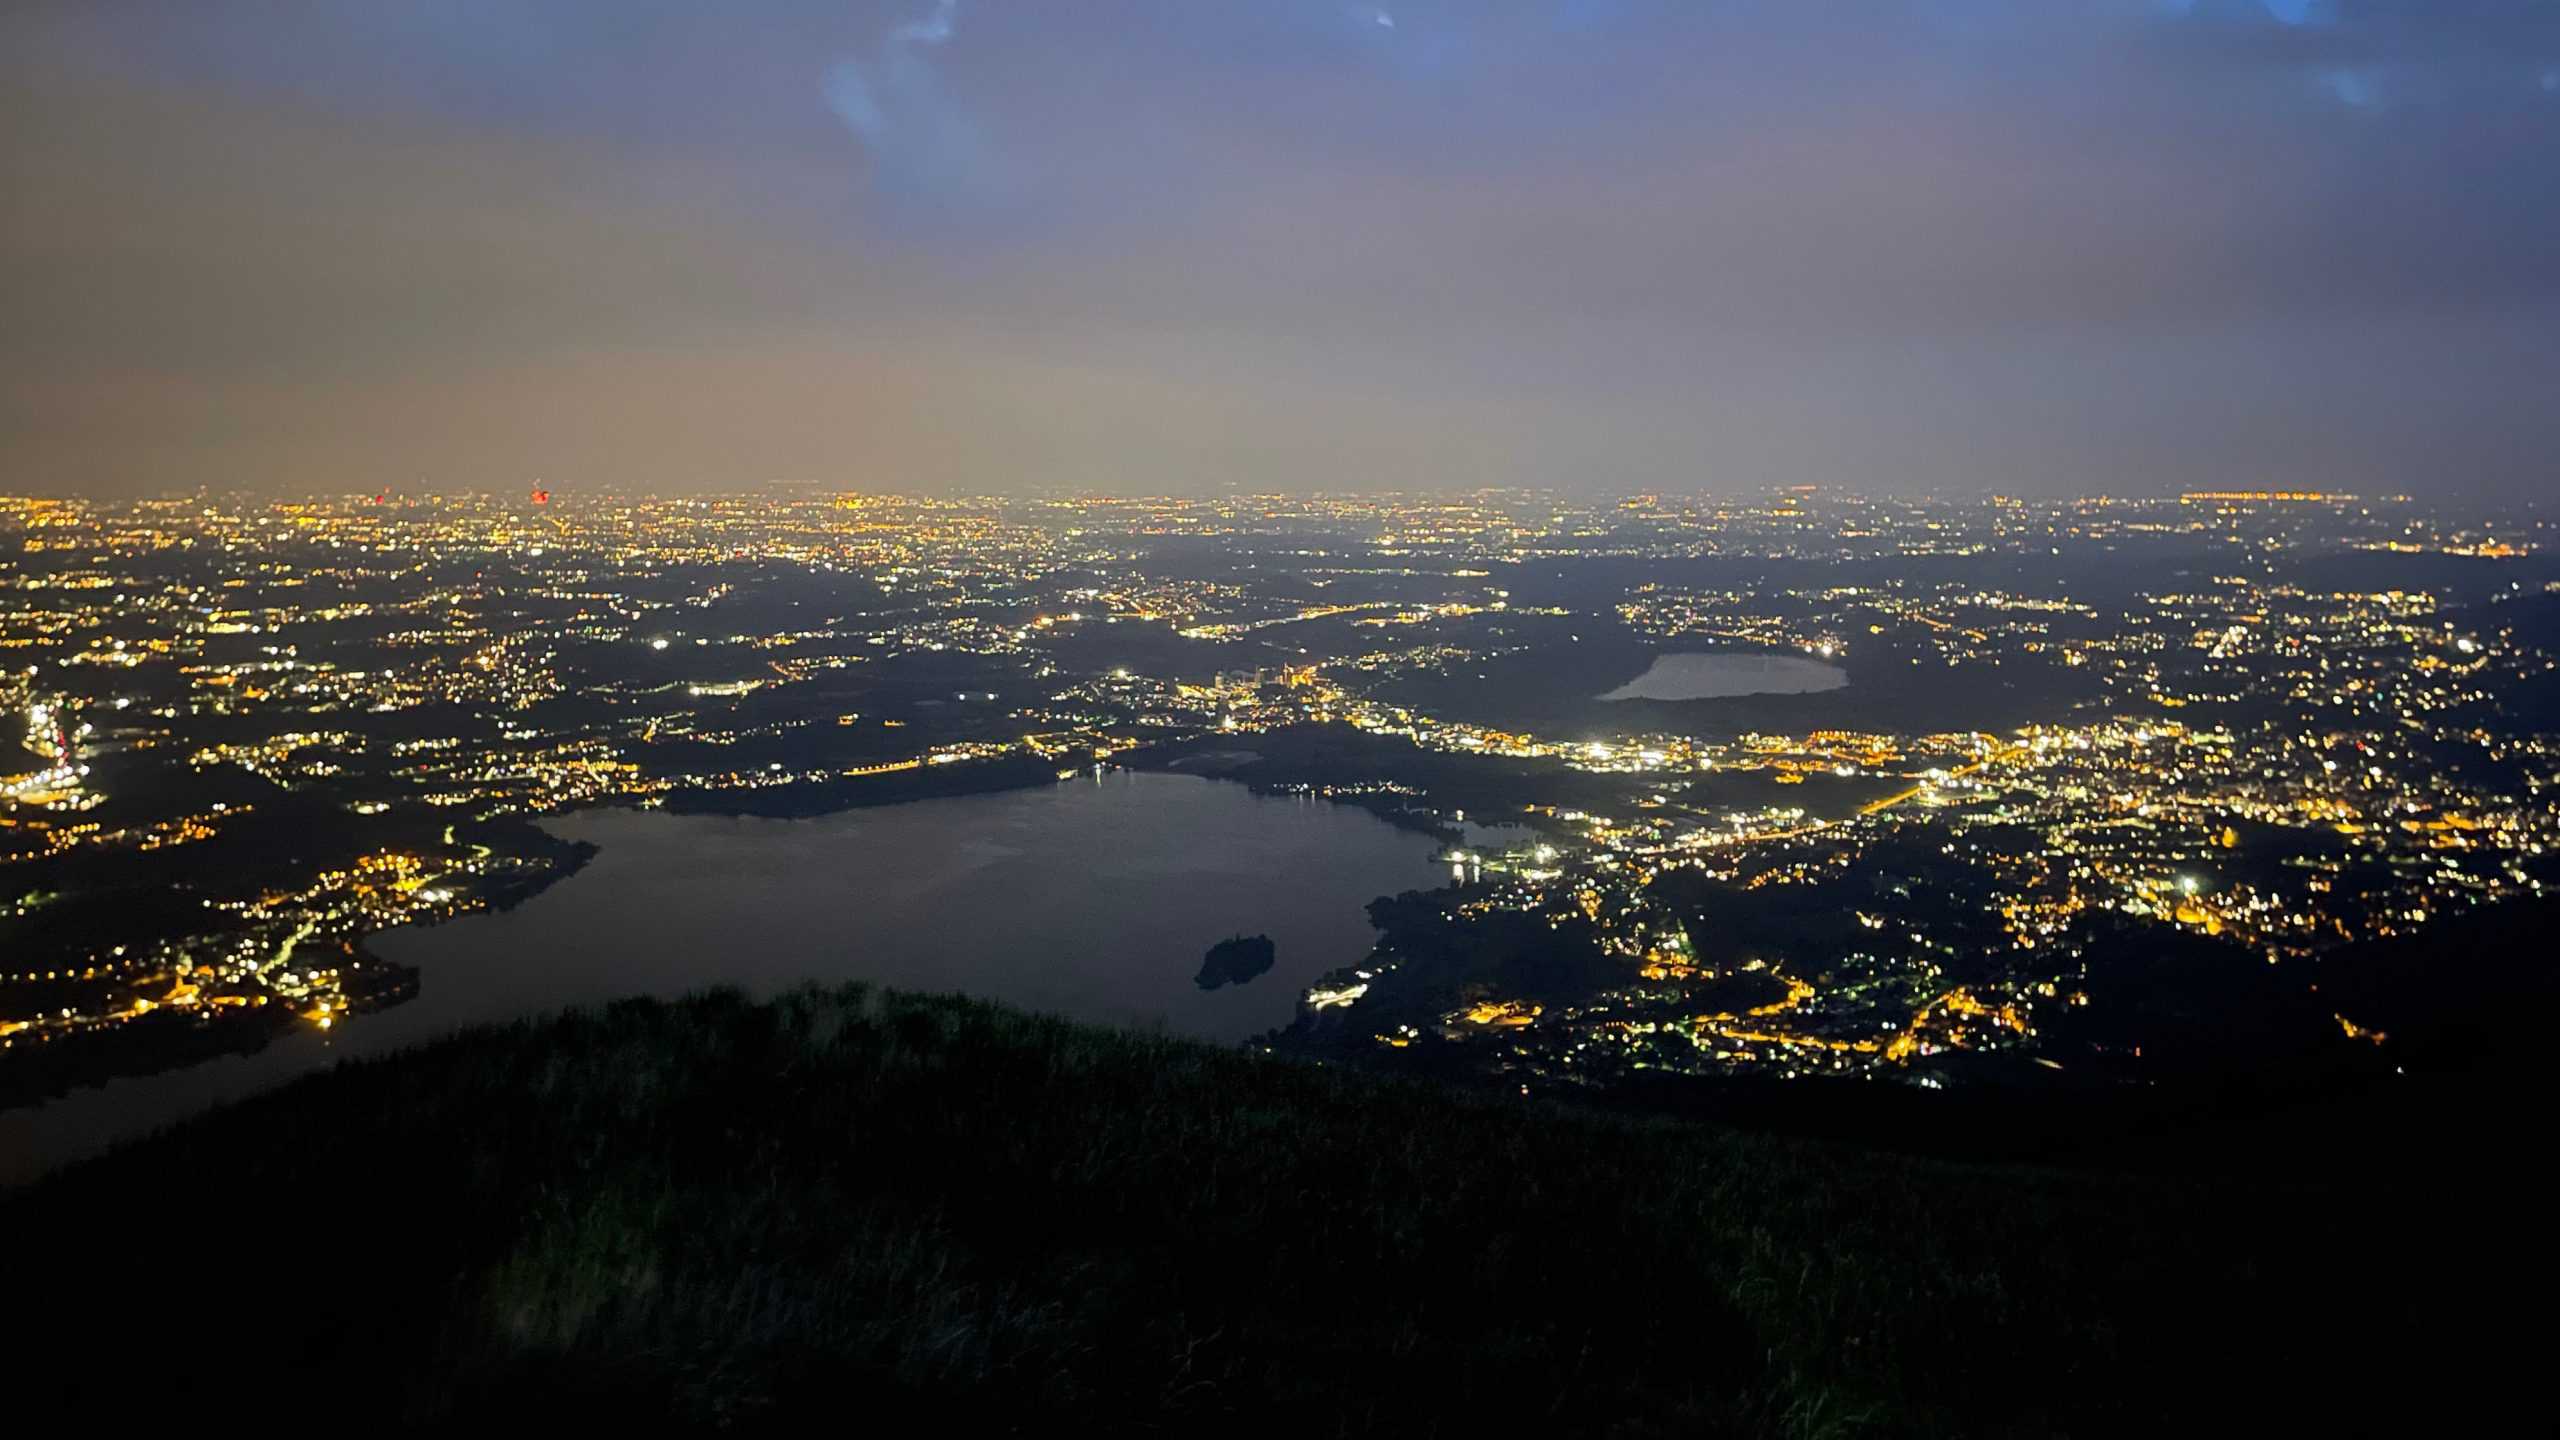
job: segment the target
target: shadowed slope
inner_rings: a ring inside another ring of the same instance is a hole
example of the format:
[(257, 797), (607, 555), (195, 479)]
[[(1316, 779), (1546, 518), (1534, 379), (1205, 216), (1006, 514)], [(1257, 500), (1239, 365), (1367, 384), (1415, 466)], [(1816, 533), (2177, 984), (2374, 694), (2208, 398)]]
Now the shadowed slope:
[(643, 1003), (485, 1032), (307, 1080), (72, 1171), (0, 1203), (15, 1262), (11, 1305), (42, 1332), (15, 1356), (14, 1408), (228, 1405), (244, 1388), (347, 1419), (447, 1420), (479, 1414), (744, 1424), (822, 1419), (1176, 1430), (1207, 1422), (1305, 1434), (1538, 1427), (1567, 1433), (2107, 1432), (2171, 1414), (2245, 1418), (2216, 1393), (2232, 1382), (2297, 1421), (2351, 1399), (2323, 1387), (2357, 1362), (2340, 1337), (2399, 1332), (2405, 1317), (2334, 1263), (2355, 1225), (2328, 1205), (2264, 1191), (1948, 1165), (1490, 1099), (1035, 1018), (979, 1003), (849, 990), (752, 1003), (733, 995)]

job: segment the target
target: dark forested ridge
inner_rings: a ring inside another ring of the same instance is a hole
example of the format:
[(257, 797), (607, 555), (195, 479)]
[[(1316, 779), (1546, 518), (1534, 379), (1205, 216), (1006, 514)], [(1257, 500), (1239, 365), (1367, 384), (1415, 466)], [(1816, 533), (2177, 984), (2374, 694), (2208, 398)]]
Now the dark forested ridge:
[(643, 1002), (484, 1032), (306, 1080), (8, 1196), (15, 1413), (203, 1414), (252, 1389), (347, 1423), (554, 1419), (735, 1426), (922, 1422), (981, 1429), (1468, 1434), (1530, 1421), (1553, 1433), (2153, 1434), (2160, 1425), (2365, 1427), (2401, 1412), (2445, 1418), (2492, 1402), (2500, 1379), (2466, 1293), (2490, 1254), (2522, 1260), (2497, 1218), (2523, 1190), (2501, 1152), (2469, 1156), (2460, 1175), (2375, 1167), (2349, 1183), (1971, 1166), (1667, 1120), (1607, 1115), (1048, 1021), (969, 1001), (847, 992)]

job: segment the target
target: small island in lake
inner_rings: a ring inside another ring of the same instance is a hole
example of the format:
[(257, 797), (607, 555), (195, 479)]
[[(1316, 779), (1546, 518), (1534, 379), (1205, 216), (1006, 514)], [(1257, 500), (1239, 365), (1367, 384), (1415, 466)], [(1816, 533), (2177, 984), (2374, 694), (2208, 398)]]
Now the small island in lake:
[(1267, 935), (1238, 935), (1216, 943), (1206, 953), (1196, 982), (1202, 990), (1213, 990), (1228, 984), (1244, 984), (1270, 970), (1276, 959), (1276, 945)]

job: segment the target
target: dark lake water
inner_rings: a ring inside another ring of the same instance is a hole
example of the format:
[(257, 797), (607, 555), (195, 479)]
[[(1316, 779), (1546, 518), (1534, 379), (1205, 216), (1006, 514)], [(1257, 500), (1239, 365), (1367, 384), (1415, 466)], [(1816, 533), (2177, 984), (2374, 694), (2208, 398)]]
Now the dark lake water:
[[(0, 1184), (339, 1059), (382, 1053), (469, 1026), (637, 993), (672, 995), (723, 983), (762, 992), (812, 979), (967, 992), (1073, 1017), (1235, 1041), (1288, 1022), (1302, 988), (1323, 971), (1361, 959), (1375, 939), (1363, 909), (1377, 895), (1450, 883), (1435, 841), (1346, 806), (1256, 797), (1240, 785), (1188, 776), (1118, 772), (1048, 788), (873, 808), (807, 820), (735, 819), (620, 810), (587, 811), (545, 823), (557, 834), (601, 847), (585, 869), (509, 911), (376, 935), (374, 952), (422, 971), (418, 997), (323, 1033), (297, 1032), (256, 1054), (77, 1092), (43, 1106), (0, 1113)], [(1277, 945), (1275, 968), (1247, 983), (1203, 992), (1194, 982), (1207, 947), (1237, 932), (1268, 934)]]
[(1768, 694), (1803, 694), (1846, 687), (1849, 675), (1842, 668), (1816, 660), (1787, 655), (1716, 653), (1677, 653), (1658, 655), (1645, 673), (1596, 698), (1605, 701), (1636, 700), (1677, 701)]

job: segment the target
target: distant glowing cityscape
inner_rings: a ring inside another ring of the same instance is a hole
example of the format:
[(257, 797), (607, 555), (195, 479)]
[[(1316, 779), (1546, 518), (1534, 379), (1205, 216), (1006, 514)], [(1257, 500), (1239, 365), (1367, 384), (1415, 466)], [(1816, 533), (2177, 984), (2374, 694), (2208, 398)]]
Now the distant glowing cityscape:
[[(0, 1046), (168, 1047), (214, 1027), (335, 1026), (414, 991), (418, 977), (367, 955), (367, 936), (500, 904), (562, 878), (578, 861), (527, 821), (599, 803), (813, 814), (885, 795), (1056, 782), (1106, 766), (1184, 769), (1363, 807), (1442, 837), (1452, 885), (1423, 899), (1454, 935), (1525, 921), (1604, 955), (1612, 977), (1561, 1003), (1483, 980), (1452, 1009), (1395, 1008), (1396, 938), (1302, 997), (1299, 1041), (1390, 1052), (1432, 1047), (1500, 1072), (1573, 1083), (1648, 1069), (1778, 1076), (1888, 1074), (1935, 1086), (1966, 1056), (2060, 1065), (2045, 1036), (2081, 1003), (2090, 922), (2160, 927), (2276, 968), (2554, 884), (2560, 739), (2501, 708), (2560, 661), (2506, 621), (2549, 587), (2502, 571), (2547, 551), (2547, 521), (2450, 518), (2405, 500), (2237, 490), (2161, 500), (1880, 500), (1807, 490), (1728, 500), (1643, 497), (1603, 503), (1529, 494), (953, 501), (866, 495), (660, 500), (553, 493), (264, 502), (0, 500), (0, 708), (24, 754), (0, 763)], [(1652, 655), (1743, 654), (1835, 675), (1819, 693), (1597, 701)], [(1307, 736), (1334, 736), (1412, 766), (1292, 758)], [(2360, 579), (2362, 564), (2462, 565), (2462, 585)], [(1748, 915), (1820, 908), (1790, 943), (1751, 943)], [(1708, 936), (1701, 896), (1746, 920)]]

